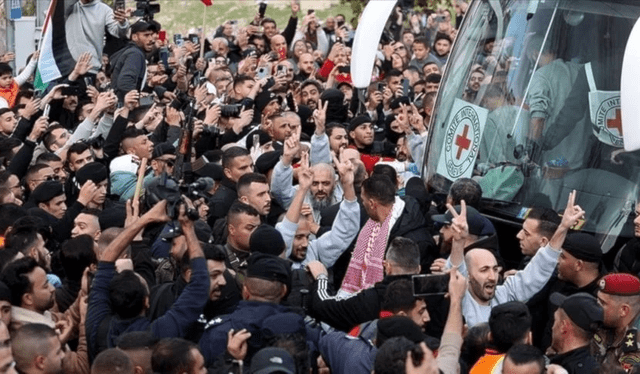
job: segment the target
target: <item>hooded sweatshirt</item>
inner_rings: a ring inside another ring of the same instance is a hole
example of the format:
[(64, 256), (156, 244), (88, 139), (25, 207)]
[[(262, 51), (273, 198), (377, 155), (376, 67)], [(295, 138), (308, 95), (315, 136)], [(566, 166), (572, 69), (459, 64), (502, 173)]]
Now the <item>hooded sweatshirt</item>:
[(91, 0), (86, 4), (79, 0), (66, 10), (66, 14), (67, 18), (65, 28), (67, 44), (73, 58), (77, 60), (83, 52), (91, 52), (91, 67), (90, 72), (96, 74), (101, 66), (101, 60), (103, 49), (105, 30), (115, 37), (126, 38), (129, 27), (128, 20), (123, 26), (114, 19), (113, 10), (107, 5), (100, 0)]

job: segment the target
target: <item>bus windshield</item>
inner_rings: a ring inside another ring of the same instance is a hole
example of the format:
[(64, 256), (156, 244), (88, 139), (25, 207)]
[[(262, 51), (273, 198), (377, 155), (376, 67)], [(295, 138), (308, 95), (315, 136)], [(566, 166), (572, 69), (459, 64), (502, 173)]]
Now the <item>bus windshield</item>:
[(482, 0), (474, 2), (468, 11), (448, 63), (432, 116), (424, 174), (428, 185), (437, 192), (446, 193), (453, 182), (460, 178), (474, 178), (483, 188), (483, 211), (509, 219), (522, 219), (528, 208), (535, 206), (550, 207), (562, 213), (570, 191), (577, 190), (577, 202), (588, 214), (580, 229), (596, 234), (607, 251), (618, 236), (633, 236), (630, 217), (634, 214), (640, 168), (640, 152), (624, 152), (620, 111), (620, 79), (625, 48), (631, 29), (640, 15), (640, 1), (525, 0)]

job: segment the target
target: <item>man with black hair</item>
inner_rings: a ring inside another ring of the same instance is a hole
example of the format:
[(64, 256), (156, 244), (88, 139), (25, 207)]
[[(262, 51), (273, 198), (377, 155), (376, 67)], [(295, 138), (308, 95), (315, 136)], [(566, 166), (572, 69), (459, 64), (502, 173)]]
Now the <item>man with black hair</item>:
[(204, 358), (197, 345), (192, 342), (178, 338), (167, 338), (159, 341), (154, 347), (151, 358), (153, 372), (159, 374), (206, 374), (207, 370)]
[[(282, 300), (289, 292), (291, 285), (291, 272), (290, 265), (283, 259), (272, 255), (260, 253), (254, 253), (249, 258), (249, 264), (247, 270), (247, 276), (243, 284), (242, 294), (243, 298), (234, 312), (224, 317), (218, 317), (208, 322), (206, 329), (199, 343), (208, 367), (222, 354), (226, 351), (228, 336), (245, 328), (249, 333), (256, 334), (263, 327), (263, 323), (266, 317), (290, 311), (287, 307), (279, 305)], [(260, 348), (259, 342), (255, 340), (249, 340), (247, 354), (245, 359), (249, 360)]]
[(19, 252), (25, 257), (29, 257), (35, 260), (39, 266), (46, 270), (50, 271), (51, 255), (46, 247), (46, 243), (42, 234), (35, 225), (34, 217), (24, 217), (14, 222), (14, 227), (7, 233), (5, 245), (5, 249)]
[(266, 217), (269, 213), (271, 208), (271, 202), (270, 187), (266, 178), (264, 175), (257, 173), (248, 173), (239, 178), (236, 189), (237, 188), (238, 200), (255, 208), (259, 212), (262, 217)]
[(134, 367), (132, 361), (126, 353), (119, 349), (115, 348), (111, 348), (101, 352), (94, 360), (91, 369), (91, 374), (135, 374)]
[(37, 323), (31, 323), (23, 326), (14, 333), (11, 344), (14, 360), (15, 358), (15, 369), (21, 373), (30, 374), (55, 374), (68, 373), (63, 366), (63, 362), (65, 355), (62, 345), (57, 333), (52, 327), (45, 324)]
[(226, 252), (228, 261), (227, 266), (235, 272), (239, 274), (245, 274), (247, 267), (247, 263), (250, 253), (250, 241), (251, 235), (261, 223), (259, 212), (251, 206), (238, 201), (232, 204), (227, 216), (227, 229), (228, 235), (224, 248)]
[[(111, 193), (119, 196), (121, 201), (125, 201), (133, 197), (137, 180), (137, 176), (141, 161), (144, 158), (151, 160), (154, 146), (153, 142), (149, 140), (143, 130), (138, 130), (133, 126), (126, 129), (122, 135), (121, 148), (124, 154), (113, 159), (109, 164)], [(152, 174), (145, 176), (145, 187), (152, 177)]]
[(220, 186), (211, 198), (209, 202), (210, 207), (208, 221), (209, 225), (213, 226), (215, 221), (226, 216), (232, 204), (237, 197), (236, 185), (241, 177), (245, 174), (253, 172), (253, 161), (249, 153), (246, 149), (239, 147), (230, 147), (223, 153), (222, 162), (224, 177), (220, 184)]
[[(377, 351), (388, 339), (397, 336), (403, 336), (416, 343), (424, 341), (426, 337), (419, 326), (408, 317), (398, 315), (385, 317), (378, 320), (375, 343), (362, 339), (356, 339), (341, 332), (334, 332), (315, 334), (313, 330), (308, 330), (308, 338), (317, 345), (325, 361), (334, 371), (343, 373), (370, 372), (373, 367)], [(440, 345), (437, 366), (444, 373), (451, 374), (460, 372), (458, 360), (462, 343), (462, 334), (463, 324), (461, 310), (461, 301), (465, 292), (466, 280), (457, 271), (453, 271), (449, 283), (450, 306)]]
[(343, 331), (347, 331), (357, 325), (378, 318), (382, 309), (381, 303), (388, 286), (394, 281), (402, 279), (409, 279), (411, 275), (420, 273), (420, 255), (418, 246), (411, 240), (401, 237), (396, 237), (390, 242), (383, 265), (385, 269), (385, 278), (370, 288), (364, 290), (347, 299), (339, 299), (333, 296), (328, 281), (328, 273), (322, 264), (317, 261), (311, 262), (307, 265), (315, 281), (311, 290), (312, 300), (310, 314), (333, 327)]
[(302, 99), (302, 104), (308, 106), (312, 110), (319, 109), (320, 96), (323, 91), (323, 87), (319, 82), (314, 79), (310, 79), (302, 82), (300, 86), (300, 90)]
[(101, 211), (97, 209), (83, 209), (74, 220), (74, 226), (71, 232), (71, 237), (74, 238), (81, 235), (86, 235), (90, 237), (97, 243), (100, 237), (102, 231), (100, 226), (99, 215)]
[(191, 280), (169, 311), (153, 322), (145, 317), (148, 301), (149, 289), (135, 272), (128, 270), (115, 274), (115, 261), (140, 231), (150, 224), (167, 222), (170, 218), (166, 215), (167, 203), (163, 200), (138, 219), (132, 218), (135, 214), (128, 203), (128, 218), (136, 221), (128, 225), (120, 235), (116, 237), (102, 253), (90, 296), (86, 321), (89, 354), (94, 357), (101, 351), (116, 345), (117, 336), (124, 331), (140, 331), (149, 330), (157, 337), (183, 337), (188, 327), (196, 321), (206, 303), (209, 287), (209, 279), (201, 247), (195, 234), (193, 221), (187, 218), (184, 205), (180, 207), (178, 220), (187, 242), (187, 249), (191, 263)]
[[(526, 344), (516, 344), (507, 351), (503, 364), (502, 373), (540, 374), (546, 373), (546, 364), (544, 354), (536, 347)], [(580, 372), (588, 373), (594, 372), (586, 368)]]
[(522, 224), (522, 228), (516, 236), (519, 241), (521, 251), (525, 258), (518, 269), (523, 269), (530, 260), (537, 252), (539, 248), (546, 246), (557, 229), (561, 221), (560, 217), (554, 210), (547, 208), (536, 207), (532, 208)]
[(54, 172), (54, 175), (58, 176), (58, 180), (65, 184), (68, 175), (64, 168), (62, 160), (59, 156), (54, 153), (46, 152), (39, 155), (36, 160), (36, 164), (43, 164), (48, 166), (52, 168)]
[(82, 278), (84, 272), (86, 268), (97, 264), (97, 258), (94, 250), (95, 242), (93, 238), (87, 235), (79, 235), (65, 242), (62, 246), (60, 253), (60, 260), (65, 276), (62, 280), (62, 287), (56, 288), (55, 293), (56, 304), (59, 312), (64, 312), (71, 306), (76, 299), (80, 291)]
[[(407, 374), (405, 360), (414, 360), (414, 351), (420, 347), (415, 343), (403, 336), (398, 336), (389, 339), (379, 348), (374, 362), (373, 373), (378, 374)], [(427, 347), (427, 354), (422, 358), (428, 362), (429, 371), (424, 372), (430, 374), (439, 372), (432, 352)]]
[(158, 32), (155, 25), (141, 20), (131, 26), (131, 33), (130, 37), (131, 41), (128, 45), (111, 56), (111, 64), (113, 68), (111, 76), (112, 86), (117, 96), (119, 102), (123, 102), (125, 94), (133, 90), (141, 91), (145, 87), (146, 69), (146, 59), (145, 54), (152, 50), (154, 43), (154, 33)]
[(131, 361), (135, 374), (153, 374), (153, 371), (151, 363), (151, 358), (153, 350), (159, 339), (150, 332), (148, 331), (135, 331), (122, 334), (118, 339), (117, 345), (117, 349), (125, 353)]
[(511, 301), (492, 307), (489, 320), (492, 348), (486, 350), (486, 352), (470, 370), (470, 374), (501, 373), (500, 368), (504, 357), (507, 351), (513, 346), (517, 344), (531, 344), (532, 337), (531, 333), (531, 316), (527, 307), (524, 303), (516, 301)]
[(441, 75), (439, 74), (431, 74), (425, 77), (425, 85), (426, 93), (437, 93), (438, 90), (440, 86), (441, 79)]
[(419, 204), (409, 197), (404, 200), (396, 196), (395, 184), (387, 176), (379, 175), (373, 175), (363, 182), (361, 194), (362, 203), (370, 218), (360, 232), (344, 279), (340, 290), (339, 295), (348, 295), (370, 287), (383, 279), (383, 261), (388, 242), (399, 236), (411, 239), (417, 244), (420, 250), (420, 259), (423, 269), (432, 262), (436, 249), (432, 238), (426, 233), (424, 217), (420, 211)]

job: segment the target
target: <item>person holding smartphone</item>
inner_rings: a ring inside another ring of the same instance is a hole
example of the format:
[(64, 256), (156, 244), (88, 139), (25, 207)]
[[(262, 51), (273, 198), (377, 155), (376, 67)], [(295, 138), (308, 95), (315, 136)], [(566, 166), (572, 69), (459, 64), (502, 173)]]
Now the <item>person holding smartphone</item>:
[[(88, 52), (91, 54), (91, 66), (89, 73), (96, 75), (102, 65), (101, 60), (103, 48), (105, 33), (109, 33), (116, 38), (126, 39), (129, 31), (130, 25), (127, 19), (127, 14), (124, 8), (124, 1), (119, 8), (113, 9), (106, 4), (98, 0), (79, 0), (72, 5), (72, 7), (65, 24), (66, 30), (66, 42), (71, 55), (68, 60), (71, 68), (73, 68), (73, 64), (83, 53)], [(117, 0), (115, 3), (120, 4)]]

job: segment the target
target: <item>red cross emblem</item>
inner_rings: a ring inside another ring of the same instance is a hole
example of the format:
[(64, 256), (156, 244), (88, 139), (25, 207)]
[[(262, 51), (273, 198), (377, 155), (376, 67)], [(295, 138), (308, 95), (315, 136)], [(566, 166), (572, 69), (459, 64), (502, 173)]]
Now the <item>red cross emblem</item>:
[(612, 129), (616, 128), (621, 136), (622, 136), (623, 130), (622, 132), (621, 119), (621, 110), (616, 108), (615, 113), (615, 117), (612, 119), (607, 119), (606, 124), (607, 128)]
[(467, 137), (469, 129), (469, 125), (464, 125), (464, 129), (462, 134), (457, 136), (455, 141), (455, 145), (458, 146), (457, 154), (456, 155), (456, 159), (460, 159), (462, 151), (464, 150), (468, 150), (471, 144), (471, 140)]

